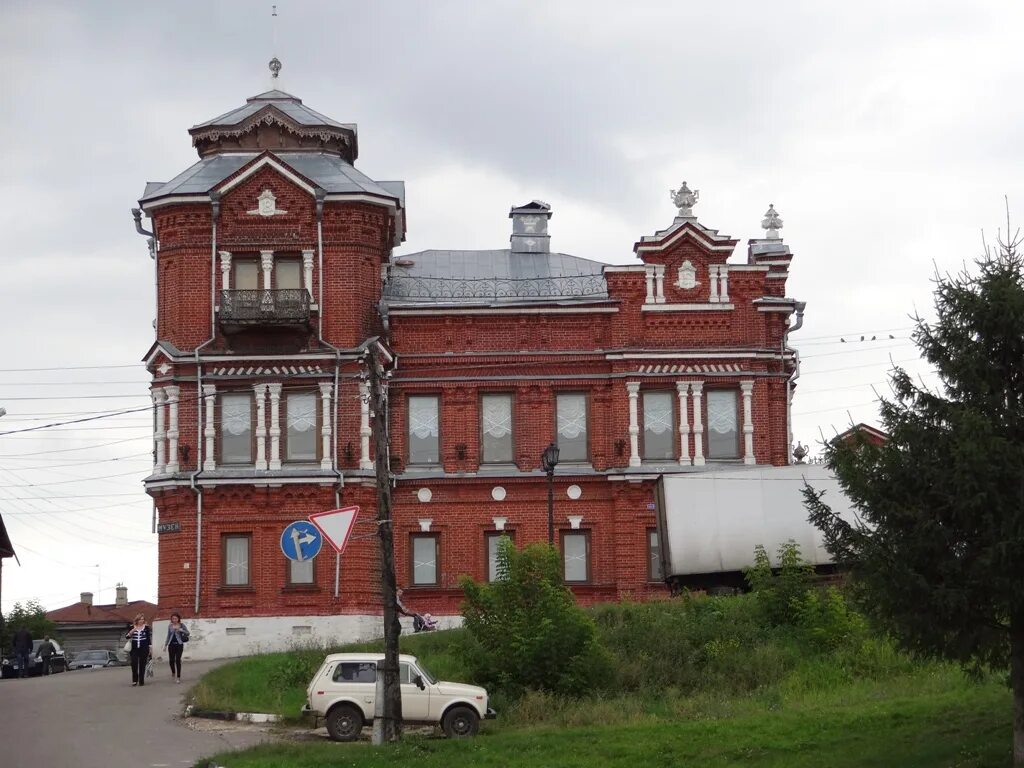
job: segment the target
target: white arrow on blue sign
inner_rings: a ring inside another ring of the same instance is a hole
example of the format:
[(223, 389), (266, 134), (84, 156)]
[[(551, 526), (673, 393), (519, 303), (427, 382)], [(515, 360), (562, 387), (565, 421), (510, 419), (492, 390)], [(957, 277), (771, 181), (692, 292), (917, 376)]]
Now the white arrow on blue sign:
[(302, 562), (316, 557), (320, 552), (323, 542), (322, 535), (315, 525), (308, 521), (300, 520), (292, 523), (285, 528), (282, 534), (280, 544), (283, 554), (291, 560)]

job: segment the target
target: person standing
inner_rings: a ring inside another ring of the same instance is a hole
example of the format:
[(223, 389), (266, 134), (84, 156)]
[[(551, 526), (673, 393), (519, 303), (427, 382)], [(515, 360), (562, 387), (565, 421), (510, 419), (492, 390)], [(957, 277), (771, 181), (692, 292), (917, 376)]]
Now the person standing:
[(51, 657), (55, 654), (56, 650), (48, 635), (44, 635), (44, 638), (37, 652), (37, 657), (41, 659), (42, 663), (42, 675), (49, 675), (51, 672)]
[(13, 648), (14, 654), (19, 664), (19, 678), (25, 678), (28, 674), (29, 661), (33, 645), (33, 639), (30, 633), (26, 627), (22, 626), (15, 633), (13, 639)]
[(181, 621), (181, 616), (177, 613), (171, 613), (164, 649), (168, 651), (169, 662), (172, 675), (176, 683), (180, 683), (181, 671), (181, 661), (184, 645), (189, 639), (189, 630)]
[(145, 615), (139, 613), (134, 619), (132, 628), (123, 636), (130, 644), (130, 657), (132, 672), (132, 685), (144, 686), (146, 665), (151, 655), (151, 643), (152, 639), (150, 627), (146, 623)]

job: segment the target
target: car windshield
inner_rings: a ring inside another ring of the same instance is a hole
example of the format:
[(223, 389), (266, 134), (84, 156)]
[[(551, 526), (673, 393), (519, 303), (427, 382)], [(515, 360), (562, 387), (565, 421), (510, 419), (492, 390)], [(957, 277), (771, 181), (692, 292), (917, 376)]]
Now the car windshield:
[(422, 676), (431, 684), (436, 684), (438, 681), (429, 671), (423, 664), (422, 661), (417, 660), (417, 666)]

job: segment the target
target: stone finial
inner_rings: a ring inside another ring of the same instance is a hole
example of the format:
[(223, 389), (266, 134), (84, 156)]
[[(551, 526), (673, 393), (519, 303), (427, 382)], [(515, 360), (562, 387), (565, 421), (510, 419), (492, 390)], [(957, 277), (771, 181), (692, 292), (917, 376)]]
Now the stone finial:
[(684, 180), (678, 190), (670, 190), (670, 198), (678, 209), (678, 218), (693, 218), (692, 207), (699, 201), (699, 190), (691, 191)]
[(783, 227), (783, 221), (775, 209), (773, 204), (770, 204), (768, 211), (765, 213), (765, 217), (761, 223), (762, 228), (766, 230), (767, 234), (767, 239), (781, 239), (778, 230)]
[(282, 68), (282, 64), (280, 60), (275, 56), (270, 61), (268, 65), (270, 70), (271, 74), (272, 81), (276, 81)]

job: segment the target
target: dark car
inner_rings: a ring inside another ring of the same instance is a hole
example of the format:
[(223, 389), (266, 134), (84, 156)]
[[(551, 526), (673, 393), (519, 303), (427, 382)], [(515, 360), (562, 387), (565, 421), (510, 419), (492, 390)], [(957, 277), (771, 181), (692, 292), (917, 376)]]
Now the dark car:
[(128, 664), (128, 659), (123, 655), (111, 650), (85, 650), (77, 653), (67, 666), (68, 670), (122, 666)]
[[(53, 673), (66, 671), (67, 667), (64, 651), (56, 640), (51, 639), (50, 641), (54, 648), (54, 652), (49, 659), (49, 671)], [(28, 676), (35, 676), (42, 675), (44, 668), (43, 660), (37, 655), (43, 640), (35, 640), (29, 658), (29, 663), (27, 671)], [(20, 666), (19, 659), (15, 656), (5, 657), (0, 665), (0, 677), (9, 678), (20, 676)]]

